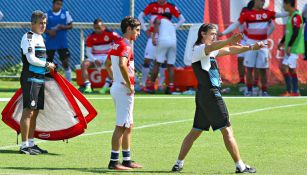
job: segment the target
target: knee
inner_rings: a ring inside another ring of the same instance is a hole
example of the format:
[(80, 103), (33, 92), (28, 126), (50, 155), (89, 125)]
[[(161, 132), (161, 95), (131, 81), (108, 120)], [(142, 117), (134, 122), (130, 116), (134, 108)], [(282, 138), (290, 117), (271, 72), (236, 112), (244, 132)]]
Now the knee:
[(229, 127), (225, 127), (227, 128), (223, 128), (221, 131), (224, 138), (228, 139), (232, 139), (234, 137), (232, 129)]

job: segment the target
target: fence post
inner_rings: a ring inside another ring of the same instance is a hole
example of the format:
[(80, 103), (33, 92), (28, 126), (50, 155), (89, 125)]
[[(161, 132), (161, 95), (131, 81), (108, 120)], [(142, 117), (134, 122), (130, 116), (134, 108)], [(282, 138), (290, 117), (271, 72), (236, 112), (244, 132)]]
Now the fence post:
[(85, 43), (84, 38), (84, 34), (83, 29), (80, 29), (80, 66), (83, 61), (84, 59), (84, 45)]

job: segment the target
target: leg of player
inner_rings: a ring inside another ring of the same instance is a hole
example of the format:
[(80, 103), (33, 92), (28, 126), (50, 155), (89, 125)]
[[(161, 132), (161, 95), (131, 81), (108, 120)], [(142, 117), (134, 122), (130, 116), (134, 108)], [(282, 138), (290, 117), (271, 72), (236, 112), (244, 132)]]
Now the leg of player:
[(185, 158), (192, 146), (195, 140), (202, 134), (202, 130), (197, 130), (192, 128), (191, 130), (185, 138), (182, 143), (179, 155), (177, 160), (174, 166), (173, 165), (172, 171), (177, 172), (182, 170), (183, 169), (184, 161)]
[(291, 96), (300, 96), (298, 85), (298, 79), (297, 75), (296, 70), (295, 68), (289, 68), (290, 74), (291, 74), (292, 82), (292, 91)]
[(253, 77), (253, 72), (254, 68), (248, 67), (247, 68), (247, 81), (246, 79), (247, 93), (246, 91), (245, 96), (252, 96), (252, 91), (253, 83), (252, 85)]
[(231, 126), (230, 126), (222, 129), (221, 128), (221, 132), (223, 136), (224, 143), (227, 149), (236, 165), (236, 173), (255, 173), (256, 171), (256, 169), (251, 167), (243, 162), (240, 157), (240, 154), (238, 146), (233, 134), (233, 131)]
[(152, 59), (144, 58), (144, 63), (142, 69), (142, 84), (143, 90), (146, 86), (146, 81), (147, 81), (150, 70), (150, 66), (151, 60)]
[(163, 90), (164, 89), (163, 85), (165, 80), (165, 71), (167, 67), (167, 63), (165, 63), (161, 64), (161, 65), (159, 73), (159, 87), (158, 85), (159, 89), (159, 90)]
[(122, 144), (122, 152), (123, 160), (122, 165), (127, 167), (134, 168), (142, 168), (142, 166), (131, 160), (131, 154), (130, 150), (131, 142), (131, 137), (133, 125), (132, 123), (130, 126), (130, 128), (126, 128), (124, 134), (123, 133)]
[(253, 96), (258, 96), (259, 90), (258, 84), (259, 82), (259, 70), (258, 69), (254, 69), (254, 74), (253, 79), (254, 77), (253, 84), (253, 89), (252, 90)]
[(168, 78), (169, 82), (166, 93), (168, 94), (172, 94), (170, 93), (175, 92), (174, 79), (174, 66), (171, 64), (167, 64), (168, 74)]
[(120, 149), (124, 132), (125, 132), (126, 128), (121, 126), (116, 126), (112, 136), (112, 148), (110, 160), (108, 167), (109, 169), (122, 170), (131, 170), (131, 168), (127, 167), (124, 166), (119, 163), (119, 157)]
[(151, 77), (151, 81), (147, 87), (146, 86), (146, 91), (149, 93), (154, 93), (155, 91), (155, 82), (158, 75), (159, 70), (161, 63), (160, 63), (156, 61), (155, 62), (154, 66), (153, 68)]
[(269, 96), (267, 89), (268, 89), (267, 86), (267, 75), (266, 71), (267, 73), (267, 68), (260, 68), (258, 69), (261, 80), (261, 86), (262, 86), (261, 88), (262, 92), (261, 96)]
[(286, 91), (282, 94), (280, 95), (283, 96), (290, 96), (291, 94), (291, 74), (290, 74), (288, 66), (284, 64), (281, 64), (281, 72), (283, 73), (285, 81), (286, 89)]
[(58, 51), (62, 65), (64, 69), (65, 74), (65, 78), (70, 82), (71, 82), (71, 70), (69, 66), (69, 61), (70, 53), (68, 49), (59, 49)]
[(93, 63), (87, 60), (84, 60), (81, 65), (82, 77), (84, 84), (83, 83), (84, 88), (83, 92), (86, 93), (90, 93), (92, 92), (91, 83), (89, 80), (88, 69), (91, 66), (93, 66)]
[(22, 154), (37, 155), (38, 153), (32, 150), (29, 146), (29, 135), (30, 131), (31, 119), (34, 113), (34, 110), (28, 108), (24, 108), (22, 114), (22, 116), (20, 122), (20, 128), (21, 132), (22, 142), (20, 149), (20, 153)]
[(244, 57), (238, 57), (238, 67), (239, 77), (240, 79), (239, 84), (245, 84), (245, 66), (243, 65)]

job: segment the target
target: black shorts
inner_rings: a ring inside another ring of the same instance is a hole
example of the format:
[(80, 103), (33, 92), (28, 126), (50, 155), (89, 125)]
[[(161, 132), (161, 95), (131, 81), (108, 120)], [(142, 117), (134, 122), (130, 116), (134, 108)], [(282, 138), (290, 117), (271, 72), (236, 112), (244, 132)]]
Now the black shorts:
[(40, 110), (40, 109), (44, 109), (44, 83), (40, 83), (27, 81), (27, 79), (21, 79), (21, 84), (23, 99), (23, 108), (35, 109)]
[(55, 62), (53, 61), (54, 59), (54, 55), (56, 51), (58, 52), (59, 56), (59, 57), (61, 61), (69, 59), (70, 55), (70, 53), (68, 49), (66, 48), (62, 49), (54, 50), (47, 50), (47, 61), (50, 62)]
[(227, 108), (219, 90), (220, 89), (214, 88), (203, 87), (199, 86), (197, 93), (196, 91), (196, 96), (195, 100), (196, 104), (196, 109), (194, 119), (193, 128), (195, 129), (208, 131), (210, 127), (211, 126), (214, 131), (218, 129), (219, 129), (230, 126), (229, 116)]

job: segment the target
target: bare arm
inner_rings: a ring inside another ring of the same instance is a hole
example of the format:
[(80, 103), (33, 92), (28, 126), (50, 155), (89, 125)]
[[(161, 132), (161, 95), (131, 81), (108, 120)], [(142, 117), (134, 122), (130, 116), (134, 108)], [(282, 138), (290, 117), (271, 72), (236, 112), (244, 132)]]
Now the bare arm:
[(180, 14), (178, 23), (177, 23), (175, 27), (177, 31), (177, 29), (185, 22), (185, 19), (183, 15), (181, 14)]
[(139, 20), (141, 24), (141, 28), (142, 28), (144, 32), (145, 30), (146, 32), (147, 28), (145, 24), (144, 18), (145, 16), (144, 12), (141, 12), (138, 17), (138, 21)]
[(111, 61), (108, 59), (106, 59), (105, 63), (105, 67), (110, 78), (113, 80), (113, 73), (111, 65), (112, 65)]
[(264, 44), (261, 42), (257, 42), (256, 44), (247, 46), (233, 46), (227, 47), (220, 49), (218, 55), (216, 56), (220, 56), (231, 55), (237, 54), (251, 50), (259, 50), (259, 49), (264, 47)]
[(229, 38), (225, 40), (222, 40), (214, 42), (210, 45), (207, 45), (205, 48), (205, 54), (207, 55), (211, 52), (217, 50), (218, 50), (230, 44), (234, 44), (240, 41), (243, 37), (244, 36), (240, 33), (236, 33), (236, 34)]
[(158, 32), (159, 34), (159, 29), (161, 22), (161, 20), (160, 19), (156, 19), (154, 22), (154, 29), (152, 35), (152, 41), (154, 46), (158, 45), (157, 44), (156, 38), (155, 37)]

